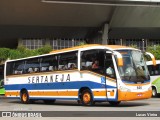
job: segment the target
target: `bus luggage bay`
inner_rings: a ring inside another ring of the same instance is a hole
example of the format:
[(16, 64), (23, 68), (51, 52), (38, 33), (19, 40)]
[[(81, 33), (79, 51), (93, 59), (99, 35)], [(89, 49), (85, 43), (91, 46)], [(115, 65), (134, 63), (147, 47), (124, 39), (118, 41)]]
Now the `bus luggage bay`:
[[(64, 49), (60, 50), (56, 50), (48, 54), (37, 56), (14, 60), (10, 60), (6, 61), (5, 66), (5, 96), (13, 98), (20, 98), (22, 103), (29, 103), (36, 100), (42, 100), (45, 102), (53, 102), (58, 99), (65, 100), (76, 100), (85, 105), (92, 105), (96, 102), (101, 102), (108, 101), (110, 104), (115, 105), (119, 104), (122, 101), (126, 101), (144, 99), (150, 98), (152, 93), (149, 74), (141, 51), (137, 49), (123, 46), (105, 45), (99, 45), (94, 44), (90, 45), (87, 45)], [(154, 64), (155, 62), (154, 56), (150, 54)]]

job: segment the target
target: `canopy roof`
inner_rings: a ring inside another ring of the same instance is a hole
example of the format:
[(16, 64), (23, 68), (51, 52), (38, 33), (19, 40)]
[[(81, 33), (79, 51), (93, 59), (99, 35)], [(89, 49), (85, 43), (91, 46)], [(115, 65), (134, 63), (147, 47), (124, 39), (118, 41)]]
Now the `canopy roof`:
[[(160, 28), (160, 9), (158, 0), (125, 0), (100, 0), (97, 4), (97, 0), (82, 0), (86, 3), (96, 3), (94, 4), (90, 4), (56, 3), (51, 0), (53, 2), (44, 2), (44, 0), (0, 0), (0, 40), (1, 46), (5, 46), (6, 44), (5, 42), (9, 40), (13, 46), (17, 38), (42, 38), (57, 37), (76, 38), (74, 37), (81, 38), (86, 38), (96, 30), (102, 27), (105, 23), (109, 23), (109, 38), (129, 38), (133, 37), (142, 38), (159, 38), (160, 36), (159, 32)], [(80, 0), (74, 0), (76, 2), (80, 2)], [(72, 2), (73, 0), (68, 0)], [(150, 33), (150, 35), (147, 34)]]

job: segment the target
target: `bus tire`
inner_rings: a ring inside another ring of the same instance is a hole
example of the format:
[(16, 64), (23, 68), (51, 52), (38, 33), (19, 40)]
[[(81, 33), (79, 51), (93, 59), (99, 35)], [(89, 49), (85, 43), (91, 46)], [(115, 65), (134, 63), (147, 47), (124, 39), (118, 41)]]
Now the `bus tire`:
[(91, 91), (88, 89), (84, 90), (83, 89), (81, 96), (81, 101), (82, 105), (86, 106), (90, 106), (94, 104), (93, 97)]
[(27, 91), (28, 90), (23, 90), (21, 93), (21, 102), (24, 104), (29, 104), (30, 102), (29, 95)]
[(55, 103), (56, 100), (43, 100), (44, 103), (47, 104)]
[(110, 105), (114, 106), (118, 106), (121, 102), (122, 101), (109, 101)]
[(152, 97), (157, 97), (158, 95), (157, 91), (155, 87), (153, 87), (152, 90)]

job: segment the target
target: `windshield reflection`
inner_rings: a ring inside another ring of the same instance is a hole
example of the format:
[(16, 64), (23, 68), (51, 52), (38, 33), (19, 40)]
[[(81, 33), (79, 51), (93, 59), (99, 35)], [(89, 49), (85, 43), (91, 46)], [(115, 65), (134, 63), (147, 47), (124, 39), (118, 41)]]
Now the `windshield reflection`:
[(121, 77), (123, 81), (134, 82), (144, 82), (148, 80), (149, 80), (149, 74), (144, 60), (143, 53), (142, 55), (141, 51), (133, 50), (119, 50), (117, 51), (121, 53), (123, 57), (124, 65), (123, 67), (118, 67), (119, 72)]

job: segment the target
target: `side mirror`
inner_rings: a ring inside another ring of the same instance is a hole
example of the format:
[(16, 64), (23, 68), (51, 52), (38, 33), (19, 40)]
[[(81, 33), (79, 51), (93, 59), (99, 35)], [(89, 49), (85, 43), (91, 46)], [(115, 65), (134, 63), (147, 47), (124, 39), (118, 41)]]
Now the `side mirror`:
[(118, 66), (121, 67), (123, 66), (123, 58), (121, 54), (119, 52), (115, 51), (114, 50), (114, 55), (118, 56), (117, 57)]
[(153, 54), (152, 54), (148, 52), (145, 53), (145, 54), (150, 56), (152, 60), (154, 66), (156, 66), (156, 60)]

